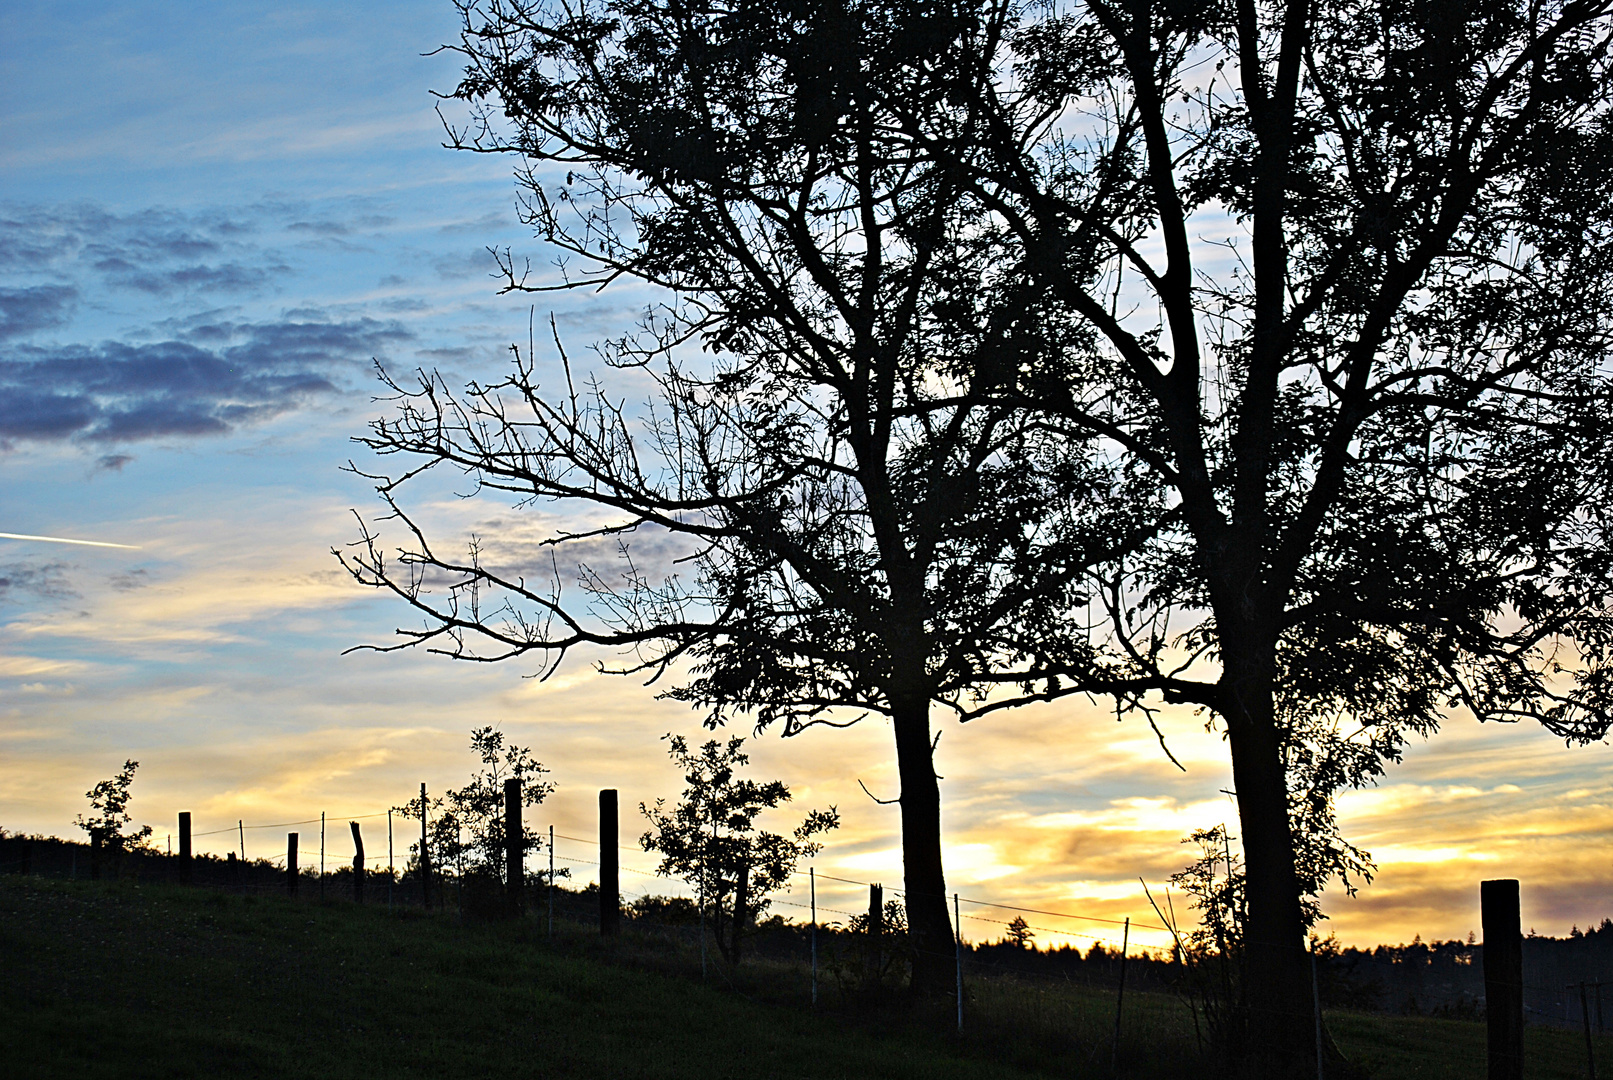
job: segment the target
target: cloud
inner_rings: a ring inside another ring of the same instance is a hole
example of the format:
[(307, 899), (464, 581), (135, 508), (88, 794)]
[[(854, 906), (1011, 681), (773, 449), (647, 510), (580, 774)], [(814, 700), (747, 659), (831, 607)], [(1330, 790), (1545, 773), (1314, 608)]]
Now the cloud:
[(63, 561), (40, 564), (15, 563), (0, 566), (0, 603), (18, 600), (26, 596), (41, 599), (61, 599), (74, 598), (80, 595), (67, 580), (66, 571), (72, 567)]
[(97, 269), (114, 273), (165, 261), (191, 261), (219, 255), (243, 231), (241, 224), (224, 213), (208, 212), (192, 215), (161, 209), (150, 209), (120, 216), (89, 203), (59, 206), (15, 208), (0, 219), (0, 269), (34, 270), (80, 259)]
[[(279, 416), (337, 391), (333, 378), (337, 369), (367, 360), (413, 335), (396, 323), (361, 318), (339, 322), (286, 321), (252, 324), (207, 324), (185, 334), (212, 347), (177, 339), (139, 346), (113, 341), (97, 346), (73, 345), (49, 349), (26, 345), (0, 357), (0, 439), (6, 442), (78, 440), (117, 444), (158, 438), (218, 435)], [(117, 454), (102, 459), (115, 468)]]
[(370, 214), (362, 214), (345, 221), (332, 218), (324, 218), (316, 220), (300, 220), (292, 222), (285, 227), (288, 231), (308, 234), (320, 237), (347, 237), (357, 230), (383, 228), (393, 223), (394, 219), (388, 215)]
[(125, 265), (114, 276), (119, 283), (146, 293), (159, 295), (182, 291), (238, 292), (255, 290), (267, 284), (275, 274), (289, 271), (289, 267), (277, 262), (259, 266), (249, 266), (231, 262), (217, 265), (194, 264), (156, 272), (139, 270)]
[(0, 341), (28, 335), (36, 331), (62, 325), (68, 321), (79, 295), (77, 289), (69, 285), (45, 285), (26, 288), (0, 288)]
[(293, 269), (263, 245), (263, 232), (272, 232), (287, 215), (301, 212), (295, 207), (270, 206), (188, 212), (154, 208), (127, 214), (114, 213), (92, 204), (15, 208), (0, 216), (0, 270), (35, 275), (43, 271), (74, 276), (85, 289), (86, 279), (98, 275), (106, 286), (130, 289), (150, 295), (208, 292), (236, 293), (259, 289)]
[(439, 277), (448, 280), (487, 279), (499, 277), (498, 265), (492, 253), (484, 247), (472, 250), (464, 250), (440, 256), (432, 261), (432, 267)]
[(136, 568), (127, 572), (116, 573), (109, 578), (109, 583), (114, 590), (121, 592), (128, 592), (147, 587), (151, 583), (148, 571), (144, 568)]

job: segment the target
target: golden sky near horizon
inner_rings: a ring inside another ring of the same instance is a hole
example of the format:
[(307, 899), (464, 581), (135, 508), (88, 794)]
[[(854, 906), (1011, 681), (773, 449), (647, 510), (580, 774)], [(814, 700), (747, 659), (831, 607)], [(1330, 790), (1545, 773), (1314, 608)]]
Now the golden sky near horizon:
[[(329, 816), (331, 865), (351, 856), (345, 821), (404, 802), (424, 779), (433, 791), (465, 782), (474, 764), (466, 746), (469, 729), (493, 723), (548, 764), (559, 790), (531, 818), (567, 837), (593, 837), (597, 789), (621, 790), (624, 844), (643, 831), (637, 804), (675, 795), (679, 782), (659, 737), (670, 730), (701, 739), (697, 716), (632, 679), (597, 674), (578, 656), (545, 682), (523, 677), (520, 665), (468, 665), (418, 653), (339, 655), (345, 644), (383, 640), (404, 612), (351, 584), (323, 551), (351, 539), (343, 505), (288, 495), (266, 511), (282, 528), (269, 544), (256, 525), (219, 517), (152, 517), (109, 535), (164, 554), (137, 589), (118, 578), (123, 552), (76, 554), (76, 597), (14, 615), (0, 629), (0, 683), (9, 687), (0, 721), (0, 828), (70, 836), (86, 789), (129, 757), (142, 761), (131, 811), (163, 840), (181, 809), (194, 814), (203, 850), (234, 850), (236, 821), (245, 821), (248, 855), (282, 855), (285, 830), (250, 827)], [(958, 724), (938, 713), (948, 881), (964, 898), (1107, 919), (1155, 922), (1141, 882), (1162, 899), (1165, 880), (1188, 861), (1190, 831), (1235, 819), (1223, 741), (1187, 709), (1163, 711), (1160, 722), (1184, 773), (1167, 762), (1146, 724), (1073, 699)], [(1354, 945), (1461, 936), (1477, 928), (1478, 881), (1492, 876), (1523, 879), (1525, 925), (1555, 935), (1613, 914), (1606, 892), (1613, 805), (1606, 744), (1570, 750), (1538, 728), (1452, 719), (1435, 739), (1414, 744), (1378, 786), (1341, 797), (1344, 831), (1374, 855), (1379, 873), (1355, 898), (1329, 892), (1325, 930)], [(796, 793), (792, 810), (772, 822), (785, 827), (809, 807), (838, 806), (844, 821), (814, 864), (823, 875), (901, 885), (896, 808), (874, 804), (857, 782), (884, 799), (897, 793), (888, 724), (875, 717), (850, 730), (815, 728), (788, 740), (769, 732), (748, 742), (756, 776), (784, 778)], [(1112, 923), (1031, 915), (1043, 943), (1117, 941)], [(651, 876), (651, 856), (625, 852), (624, 890), (672, 892), (680, 886)], [(994, 939), (1013, 912), (966, 904), (965, 936)], [(818, 896), (828, 913), (866, 906), (860, 889), (823, 880)], [(587, 881), (590, 845), (561, 840), (556, 851)], [(370, 852), (383, 851), (384, 820), (365, 819)], [(801, 915), (805, 883), (780, 899), (782, 914)], [(1144, 930), (1132, 940), (1160, 946), (1165, 936)], [(316, 852), (309, 826), (302, 826), (304, 852)], [(399, 820), (399, 852), (409, 829)]]

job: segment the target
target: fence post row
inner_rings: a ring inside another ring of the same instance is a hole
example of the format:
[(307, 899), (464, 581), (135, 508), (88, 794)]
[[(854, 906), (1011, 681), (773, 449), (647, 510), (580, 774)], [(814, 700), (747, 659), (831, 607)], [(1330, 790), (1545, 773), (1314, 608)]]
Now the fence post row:
[(602, 789), (599, 793), (600, 871), (599, 901), (600, 905), (600, 936), (613, 936), (618, 933), (620, 918), (620, 900), (618, 834), (618, 791), (614, 789)]
[(287, 836), (287, 853), (286, 864), (288, 893), (292, 896), (296, 895), (298, 887), (298, 848), (299, 834), (291, 831)]
[(191, 882), (192, 865), (191, 812), (178, 812), (178, 825), (180, 837), (180, 870), (181, 880), (186, 883)]
[(1519, 883), (1515, 878), (1481, 881), (1481, 907), (1483, 961), (1485, 988), (1489, 1080), (1522, 1080), (1524, 1013), (1522, 967), (1522, 944)]
[(520, 916), (524, 906), (524, 851), (525, 845), (521, 809), (522, 782), (518, 779), (508, 779), (504, 783), (506, 858), (506, 884), (507, 898), (511, 915)]
[(358, 821), (351, 821), (350, 826), (355, 848), (355, 854), (353, 866), (354, 879), (353, 884), (354, 901), (362, 904), (365, 878), (365, 863), (364, 848)]

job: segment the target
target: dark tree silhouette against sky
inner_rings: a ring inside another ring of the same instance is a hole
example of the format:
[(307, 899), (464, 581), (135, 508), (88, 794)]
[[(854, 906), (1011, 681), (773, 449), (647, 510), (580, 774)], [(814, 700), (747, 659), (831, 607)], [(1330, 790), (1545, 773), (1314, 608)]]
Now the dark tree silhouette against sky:
[[(656, 676), (675, 664), (689, 675), (669, 695), (705, 709), (713, 727), (738, 714), (786, 733), (882, 713), (892, 724), (899, 775), (906, 907), (915, 945), (914, 989), (949, 994), (954, 982), (931, 705), (965, 718), (1045, 695), (1037, 673), (1097, 669), (1083, 621), (1092, 570), (1157, 527), (1158, 483), (1021, 402), (1083, 339), (1041, 312), (1038, 291), (1002, 252), (986, 206), (959, 187), (951, 163), (930, 163), (906, 139), (888, 102), (946, 93), (925, 74), (926, 56), (955, 28), (916, 8), (847, 12), (844, 24), (771, 5), (692, 11), (651, 3), (572, 7), (523, 3), (465, 7), (463, 98), (481, 120), (450, 135), (456, 147), (521, 156), (522, 211), (542, 239), (566, 257), (560, 277), (532, 277), (521, 258), (505, 254), (508, 290), (598, 288), (626, 278), (663, 290), (636, 330), (599, 346), (602, 374), (539, 387), (533, 355), (519, 353), (508, 380), (456, 393), (436, 374), (392, 386), (395, 408), (362, 442), (408, 463), (378, 486), (410, 540), (394, 563), (369, 532), (347, 564), (361, 582), (394, 591), (426, 618), (403, 642), (483, 661), (539, 653), (547, 664), (577, 645), (635, 648), (627, 669)], [(481, 491), (586, 509), (590, 524), (562, 525), (546, 539), (552, 572), (498, 559), (493, 542), (461, 559), (439, 553), (396, 498), (401, 484), (436, 464), (465, 471)], [(682, 568), (650, 554), (676, 536)]]
[[(464, 99), (488, 104), (485, 126), (454, 134), (458, 146), (526, 156), (527, 217), (581, 272), (555, 288), (631, 277), (668, 287), (675, 298), (604, 355), (622, 369), (655, 367), (663, 408), (647, 422), (601, 390), (540, 394), (527, 356), (510, 382), (457, 398), (428, 377), (368, 439), (373, 448), (461, 466), (492, 488), (614, 506), (624, 516), (584, 540), (656, 525), (700, 539), (698, 586), (590, 578), (609, 632), (584, 629), (550, 593), (523, 597), (557, 621), (508, 623), (490, 637), (509, 654), (586, 642), (660, 642), (644, 663), (694, 662), (689, 701), (799, 723), (847, 703), (885, 711), (896, 721), (911, 918), (922, 950), (946, 929), (917, 902), (941, 884), (928, 708), (998, 683), (1020, 700), (1100, 690), (1145, 713), (1158, 698), (1205, 707), (1227, 735), (1247, 863), (1248, 1052), (1268, 1074), (1303, 1073), (1315, 1061), (1302, 896), (1352, 864), (1349, 845), (1329, 840), (1333, 791), (1369, 779), (1454, 709), (1492, 720), (1535, 719), (1573, 743), (1602, 738), (1609, 716), (1609, 321), (1613, 266), (1607, 0), (1548, 4), (1346, 3), (892, 4), (555, 6), (517, 2), (466, 6)], [(418, 639), (456, 651), (489, 621), (430, 601), (419, 576), (391, 577), (372, 545), (355, 568), (428, 613)], [(417, 533), (411, 571), (431, 566), (471, 583), (514, 585), (475, 562), (438, 560)], [(719, 357), (697, 377), (686, 359), (697, 341)], [(508, 258), (510, 288), (530, 281)]]

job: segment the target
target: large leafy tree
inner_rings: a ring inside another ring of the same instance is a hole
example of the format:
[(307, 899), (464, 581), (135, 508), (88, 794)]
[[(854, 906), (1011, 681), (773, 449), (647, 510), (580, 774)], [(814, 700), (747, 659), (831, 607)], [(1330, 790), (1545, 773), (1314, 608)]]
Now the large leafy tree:
[[(926, 66), (955, 28), (943, 8), (810, 8), (745, 0), (691, 7), (654, 0), (493, 0), (463, 5), (465, 78), (455, 94), (477, 111), (453, 145), (522, 158), (523, 212), (562, 267), (555, 278), (534, 278), (507, 253), (508, 289), (592, 288), (632, 279), (660, 290), (637, 330), (601, 345), (602, 371), (585, 383), (565, 371), (541, 387), (534, 356), (520, 352), (507, 380), (458, 392), (434, 374), (394, 384), (395, 408), (363, 442), (406, 463), (377, 486), (404, 530), (396, 557), (370, 532), (345, 560), (360, 581), (395, 592), (425, 618), (401, 643), (480, 661), (529, 656), (547, 666), (577, 647), (630, 647), (626, 670), (677, 677), (672, 696), (703, 708), (714, 727), (737, 714), (787, 733), (876, 713), (890, 720), (899, 774), (906, 900), (919, 991), (945, 993), (954, 985), (931, 706), (965, 718), (1046, 693), (1033, 674), (1095, 668), (1082, 622), (1088, 571), (1147, 534), (1158, 518), (1157, 481), (1020, 402), (1036, 390), (1025, 381), (1088, 351), (1092, 334), (1040, 311), (1048, 302), (991, 225), (989, 208), (902, 134), (892, 103), (947, 97)], [(482, 491), (571, 509), (542, 540), (548, 572), (496, 535), (459, 558), (434, 545), (401, 500), (400, 487), (431, 467), (464, 470)], [(654, 560), (671, 546), (682, 569)]]
[(1174, 511), (1153, 543), (1105, 571), (1114, 588), (1108, 641), (1136, 683), (1210, 710), (1228, 738), (1247, 861), (1246, 971), (1253, 1054), (1269, 1075), (1302, 1072), (1314, 1061), (1302, 894), (1330, 864), (1299, 851), (1295, 827), (1330, 821), (1327, 797), (1339, 783), (1366, 778), (1454, 710), (1497, 721), (1536, 720), (1574, 744), (1603, 737), (1612, 707), (1609, 530), (1613, 303), (1613, 108), (1607, 0), (1343, 0), (1083, 0), (1077, 3), (970, 8), (953, 43), (930, 61), (954, 88), (945, 108), (890, 101), (915, 152), (952, 165), (960, 186), (990, 207), (1004, 249), (1106, 348), (1064, 368), (1063, 390), (1030, 405), (1102, 437), (1167, 489)]

